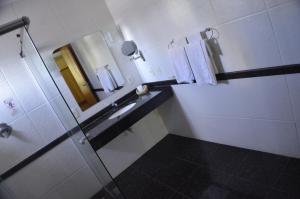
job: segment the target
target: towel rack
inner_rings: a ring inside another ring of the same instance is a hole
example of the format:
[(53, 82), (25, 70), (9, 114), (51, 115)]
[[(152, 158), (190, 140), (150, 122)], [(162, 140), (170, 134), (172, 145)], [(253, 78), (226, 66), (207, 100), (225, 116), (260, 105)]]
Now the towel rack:
[(175, 42), (175, 40), (173, 39), (169, 42), (168, 47), (169, 50), (170, 48)]
[[(219, 39), (220, 35), (219, 31), (215, 28), (209, 27), (204, 30), (205, 31), (200, 32), (201, 35), (203, 39), (213, 39), (211, 38)], [(207, 37), (207, 33), (208, 33), (211, 32), (211, 34), (209, 38)], [(215, 33), (217, 33), (217, 36), (215, 36)]]
[[(209, 27), (204, 30), (200, 32), (201, 37), (204, 39), (219, 39), (220, 35), (219, 31), (215, 28), (211, 27)], [(170, 49), (175, 42), (175, 41), (173, 38), (168, 44), (168, 49)], [(186, 36), (185, 39), (185, 40), (188, 45), (189, 43), (189, 42)], [(208, 37), (207, 33), (210, 33), (210, 36)]]

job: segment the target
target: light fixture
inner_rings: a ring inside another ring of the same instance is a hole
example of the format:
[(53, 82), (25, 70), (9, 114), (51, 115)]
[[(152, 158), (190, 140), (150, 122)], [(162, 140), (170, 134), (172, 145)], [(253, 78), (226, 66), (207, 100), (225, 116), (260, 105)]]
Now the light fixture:
[(136, 60), (140, 58), (145, 62), (146, 61), (144, 56), (141, 50), (139, 50), (135, 42), (133, 41), (124, 41), (121, 48), (122, 52), (125, 56), (127, 56), (131, 57), (131, 60)]

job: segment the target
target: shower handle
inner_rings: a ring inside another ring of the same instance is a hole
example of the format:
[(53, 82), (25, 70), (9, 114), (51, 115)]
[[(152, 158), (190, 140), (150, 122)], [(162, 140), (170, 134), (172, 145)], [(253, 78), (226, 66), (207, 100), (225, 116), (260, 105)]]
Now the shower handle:
[(12, 132), (12, 127), (11, 127), (5, 123), (0, 123), (0, 138), (9, 138), (11, 136)]

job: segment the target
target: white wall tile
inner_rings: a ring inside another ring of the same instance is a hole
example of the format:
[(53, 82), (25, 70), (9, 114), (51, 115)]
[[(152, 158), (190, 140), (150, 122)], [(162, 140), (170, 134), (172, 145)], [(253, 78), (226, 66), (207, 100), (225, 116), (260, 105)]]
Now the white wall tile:
[[(140, 9), (127, 8), (125, 12), (116, 14), (126, 39), (130, 39), (135, 40), (143, 52), (147, 60), (146, 62), (138, 61), (136, 63), (143, 80), (147, 82), (163, 80), (172, 78), (173, 74), (172, 64), (168, 55), (167, 44), (173, 39), (177, 40), (185, 36), (215, 25), (215, 17), (209, 1), (179, 1), (156, 1), (151, 5), (137, 7)], [(220, 33), (219, 43), (223, 53), (223, 64), (226, 71), (240, 70), (254, 68), (278, 65), (282, 65), (282, 62), (271, 24), (267, 13), (262, 13), (239, 20), (217, 27)], [(239, 12), (243, 16), (264, 10), (264, 2), (260, 0), (250, 1), (235, 0), (230, 2), (220, 1), (215, 1), (215, 6), (224, 11), (240, 17)], [(109, 7), (113, 10), (114, 0), (107, 0)], [(130, 2), (133, 7), (136, 8), (134, 4)], [(221, 16), (220, 12), (215, 16)]]
[[(1, 81), (0, 82), (0, 106), (0, 122), (10, 123), (11, 122), (24, 114), (24, 111), (21, 105), (16, 96), (13, 92), (8, 84), (5, 80)], [(12, 109), (10, 109), (8, 104), (6, 103), (9, 102), (13, 102), (14, 108)]]
[(57, 199), (61, 198), (62, 199), (85, 199), (90, 198), (95, 194), (102, 189), (102, 186), (97, 179), (90, 169), (88, 167), (84, 167), (80, 169), (80, 170), (70, 177), (64, 182), (57, 187), (54, 192), (49, 194), (45, 199), (51, 199), (49, 198)]
[[(37, 0), (26, 0), (24, 1), (18, 1), (14, 2), (14, 8), (19, 16), (26, 15), (31, 19), (31, 23), (29, 31), (40, 53), (51, 72), (53, 76), (58, 83), (71, 108), (79, 108), (74, 98), (71, 94), (64, 81), (60, 81), (59, 73), (57, 74), (52, 73), (56, 68), (56, 65), (53, 61), (52, 52), (56, 49), (79, 38), (84, 35), (97, 31), (117, 31), (112, 17), (104, 2), (104, 1), (93, 0), (87, 2), (78, 0), (74, 1), (64, 1), (64, 5), (62, 6), (61, 1), (45, 0), (41, 1)], [(36, 79), (45, 93), (48, 99), (52, 99), (56, 94), (53, 84), (49, 83), (50, 79), (46, 77), (44, 72), (39, 70), (33, 70), (34, 75), (39, 74), (39, 78)], [(138, 73), (132, 62), (125, 63), (119, 59), (119, 67), (123, 68), (127, 71), (133, 71), (132, 76), (135, 82), (141, 83)], [(97, 112), (100, 110), (98, 105), (91, 108), (93, 112)], [(107, 100), (114, 101), (120, 96), (114, 95)], [(83, 117), (81, 121), (91, 116), (88, 112)], [(125, 87), (131, 88), (131, 85), (127, 84)], [(121, 58), (125, 59), (123, 54)], [(134, 88), (138, 85), (135, 83)], [(104, 103), (102, 100), (100, 104)], [(79, 16), (78, 13), (82, 13)], [(130, 70), (125, 68), (131, 68)], [(43, 75), (41, 77), (41, 71)]]
[(290, 93), (291, 101), (293, 106), (293, 110), (297, 126), (299, 142), (300, 144), (300, 75), (298, 74), (292, 74), (286, 76)]
[(125, 131), (113, 140), (96, 152), (104, 163), (109, 172), (113, 178), (117, 176), (158, 142), (165, 136), (169, 133), (168, 132), (162, 121), (160, 117), (156, 112), (152, 112), (145, 117), (140, 121), (132, 126), (131, 129), (134, 132)]
[(131, 11), (131, 9), (138, 10), (152, 5), (158, 2), (158, 0), (147, 1), (133, 0), (125, 0), (121, 1), (115, 0), (105, 0), (105, 1), (108, 6), (110, 10), (110, 11), (117, 22), (118, 22), (118, 19), (122, 18), (124, 13), (132, 12)]
[(0, 82), (4, 81), (4, 77), (2, 72), (1, 71), (0, 69)]
[(91, 0), (87, 3), (86, 1), (76, 0), (64, 0), (64, 6), (58, 6), (62, 2), (58, 0), (50, 0), (48, 5), (53, 8), (53, 12), (57, 17), (58, 19), (62, 19), (61, 23), (65, 33), (65, 42), (68, 43), (87, 34), (91, 33), (96, 31), (105, 30), (114, 26), (113, 22), (112, 24), (113, 19), (109, 11), (103, 1)]
[(278, 5), (292, 1), (294, 0), (265, 0), (267, 6), (270, 7), (277, 6)]
[(36, 50), (32, 44), (30, 39), (26, 34), (24, 41), (24, 46), (25, 58), (24, 58), (27, 65), (29, 69), (33, 74), (35, 78), (42, 90), (48, 100), (50, 100), (60, 95), (54, 83), (49, 74), (45, 65), (38, 54)]
[(275, 76), (271, 77), (251, 78), (246, 79), (234, 80), (215, 86), (204, 86), (200, 87), (196, 85), (185, 85), (173, 86), (174, 91), (176, 98), (181, 106), (194, 117), (201, 116), (218, 116), (229, 117), (252, 118), (257, 118), (274, 120), (293, 121), (294, 119), (286, 83), (284, 76)]
[[(271, 7), (283, 4), (275, 9), (289, 5), (288, 0), (272, 0), (258, 1), (234, 0), (230, 1), (220, 0), (211, 0), (217, 22), (224, 24), (216, 26), (212, 17), (200, 17), (200, 13), (209, 12), (210, 8), (206, 7), (207, 12), (197, 8), (197, 3), (205, 5), (202, 1), (165, 1), (157, 0), (151, 5), (143, 5), (135, 0), (130, 0), (120, 3), (116, 0), (106, 0), (115, 19), (121, 26), (126, 38), (135, 40), (143, 51), (147, 59), (147, 63), (136, 62), (138, 69), (144, 81), (151, 81), (168, 79), (173, 75), (172, 66), (168, 58), (166, 46), (172, 38), (182, 37), (189, 33), (201, 30), (202, 26), (193, 22), (199, 20), (205, 26), (215, 26), (220, 32), (219, 44), (223, 52), (222, 60), (225, 72), (281, 65), (287, 62), (281, 46), (278, 47), (277, 35), (273, 29), (273, 25), (276, 31), (276, 24), (271, 22), (266, 6)], [(294, 118), (285, 79), (281, 77), (271, 77), (236, 80), (214, 87), (183, 86), (174, 87), (176, 97), (175, 104), (167, 103), (167, 107), (162, 112), (169, 129), (184, 132), (193, 127), (198, 127), (196, 118), (203, 117), (220, 116), (226, 119), (235, 118), (235, 122), (240, 120), (268, 119), (272, 121), (262, 122), (257, 128), (257, 132), (268, 131), (262, 135), (262, 141), (270, 137), (271, 141), (266, 141), (266, 148), (251, 142), (249, 146), (257, 149), (273, 151), (280, 154), (297, 154), (298, 149), (293, 139), (295, 139)], [(299, 51), (297, 38), (290, 39), (290, 29), (298, 34), (298, 16), (298, 1), (291, 1), (295, 7), (290, 14), (278, 14), (278, 22), (280, 27), (285, 29), (287, 37), (289, 41), (284, 44), (289, 47), (286, 54), (295, 58), (300, 59), (296, 55)], [(281, 147), (276, 148), (275, 142), (280, 140), (286, 129), (289, 133), (289, 138), (283, 138), (283, 142), (277, 144)], [(282, 132), (276, 131), (273, 139), (271, 134), (273, 122), (277, 124)], [(223, 126), (225, 131), (234, 128), (235, 123), (231, 122), (228, 126)], [(182, 5), (189, 5), (189, 2), (195, 10), (186, 8)], [(245, 128), (255, 124), (251, 122), (245, 122)], [(187, 117), (180, 117), (180, 112), (187, 113)], [(251, 135), (247, 128), (246, 132), (245, 138)], [(214, 132), (207, 131), (209, 135), (214, 136)], [(223, 135), (218, 134), (220, 141)], [(247, 140), (243, 140), (248, 147)], [(291, 147), (286, 143), (291, 142)], [(280, 26), (280, 22), (286, 25)], [(294, 42), (291, 46), (288, 42)]]
[(3, 24), (8, 22), (14, 19), (15, 17), (13, 11), (13, 9), (11, 5), (1, 5), (0, 3), (0, 24)]
[(80, 155), (77, 151), (72, 142), (69, 140), (61, 144), (53, 150), (49, 152), (23, 169), (22, 171), (17, 173), (11, 177), (7, 179), (4, 183), (9, 187), (11, 187), (13, 191), (17, 198), (27, 198), (36, 199), (40, 197), (46, 193), (52, 188), (56, 185), (62, 182), (65, 178), (69, 176), (75, 172), (80, 168), (84, 166), (84, 163)]
[(265, 9), (265, 5), (264, 1), (260, 0), (250, 0), (252, 1), (244, 0), (229, 0), (231, 1), (225, 0), (211, 0), (212, 4), (214, 8), (216, 17), (217, 17), (218, 23), (221, 23), (229, 21), (238, 18), (242, 17), (261, 11)]
[(294, 64), (300, 62), (300, 58), (299, 54), (300, 50), (300, 40), (299, 36), (300, 32), (300, 28), (299, 24), (300, 18), (300, 1), (293, 1), (291, 2), (272, 9), (269, 11), (274, 28), (276, 34), (278, 39), (279, 44), (283, 59), (285, 64)]
[(65, 133), (65, 130), (51, 106), (47, 103), (48, 104), (43, 105), (36, 109), (27, 114), (28, 115), (36, 128), (41, 135), (45, 141), (45, 143), (49, 143), (60, 136), (64, 133)]
[[(8, 19), (7, 21), (18, 17), (25, 15), (31, 18), (30, 32), (40, 52), (46, 61), (46, 63), (51, 63), (52, 57), (52, 51), (56, 48), (75, 39), (84, 34), (93, 32), (96, 30), (102, 30), (107, 31), (114, 30), (115, 26), (112, 18), (103, 1), (94, 0), (86, 2), (80, 1), (67, 1), (63, 3), (59, 1), (45, 0), (41, 1), (37, 0), (26, 0), (13, 2), (13, 10), (11, 5), (3, 11), (0, 8), (0, 21)], [(34, 75), (46, 74), (41, 70), (42, 65), (36, 58), (35, 54), (31, 52), (27, 52), (28, 58), (32, 58), (29, 63), (28, 67), (20, 60), (18, 55), (19, 51), (19, 45), (15, 35), (19, 31), (15, 31), (0, 38), (0, 49), (1, 67), (7, 80), (23, 106), (25, 107), (25, 111), (33, 122), (34, 126), (29, 122), (27, 123), (31, 125), (31, 133), (36, 126), (38, 132), (35, 138), (39, 137), (39, 133), (48, 141), (52, 140), (61, 133), (63, 128), (46, 99), (44, 94), (54, 102), (57, 96), (51, 84), (48, 84), (50, 79), (40, 75), (36, 82), (28, 68), (36, 66), (36, 70), (32, 71)], [(71, 141), (67, 141), (54, 149), (4, 182), (15, 192), (17, 198), (38, 198), (48, 192), (54, 187), (62, 185), (66, 178), (72, 175), (72, 179), (71, 183), (66, 183), (66, 190), (71, 189), (72, 186), (79, 187), (80, 179), (85, 173), (73, 176), (74, 172), (85, 165), (83, 160), (77, 149)], [(129, 90), (134, 89), (137, 85), (130, 85), (123, 90), (116, 96), (119, 97)], [(133, 65), (129, 60), (125, 67), (132, 67), (129, 71), (135, 70)], [(99, 105), (93, 113), (99, 111), (102, 107)], [(140, 79), (134, 76), (132, 77), (140, 83)], [(37, 141), (38, 144), (44, 143), (41, 139)], [(87, 179), (88, 183), (92, 183), (93, 180)], [(61, 195), (68, 196), (68, 192)], [(10, 146), (15, 147), (18, 143)], [(132, 75), (137, 74), (136, 70)], [(120, 66), (123, 67), (122, 60)], [(42, 93), (40, 88), (46, 93)], [(105, 106), (110, 102), (105, 102)], [(52, 134), (55, 132), (59, 134)], [(22, 147), (20, 143), (18, 146)]]
[(232, 71), (250, 69), (264, 67), (280, 65), (282, 64), (282, 62), (270, 21), (268, 17), (267, 13), (265, 13), (245, 18), (244, 19), (220, 26), (218, 29), (220, 33), (219, 43), (223, 54), (222, 59), (224, 70), (225, 72)]
[(267, 120), (256, 120), (235, 118), (199, 117), (189, 118), (192, 124), (192, 133), (186, 131), (177, 132), (177, 134), (204, 140), (240, 147), (288, 156), (300, 158), (300, 146), (298, 140), (296, 128), (294, 122), (269, 121)]
[(0, 198), (3, 199), (16, 199), (13, 194), (13, 193), (10, 192), (4, 184), (5, 183), (1, 183), (0, 190)]
[(293, 110), (295, 115), (295, 119), (300, 122), (300, 75), (298, 74), (289, 74), (291, 75), (286, 75), (287, 80), (290, 93), (292, 103), (293, 107)]
[[(160, 0), (153, 9), (146, 8), (146, 13), (152, 13), (151, 18), (155, 19), (159, 16), (160, 20), (165, 21), (164, 26), (161, 26), (159, 30), (155, 29), (154, 31), (158, 31), (165, 27), (172, 25), (172, 29), (166, 29), (165, 33), (170, 33), (170, 31), (174, 30), (173, 34), (176, 35), (179, 33), (186, 35), (203, 30), (207, 27), (216, 25), (216, 20), (213, 9), (209, 1), (203, 0), (188, 0), (184, 1), (178, 0), (172, 0), (162, 1)], [(161, 15), (155, 15), (154, 10), (162, 10), (158, 13)], [(145, 23), (145, 26), (153, 27), (154, 23), (149, 24)], [(125, 15), (123, 12), (123, 16)]]
[(209, 1), (203, 0), (185, 0), (187, 1), (174, 0), (147, 2), (148, 4), (137, 1), (130, 1), (127, 10), (119, 13), (119, 9), (123, 10), (123, 8), (114, 8), (115, 4), (119, 4), (119, 1), (113, 0), (108, 0), (108, 4), (113, 11), (117, 16), (115, 18), (120, 25), (127, 40), (133, 40), (137, 42), (146, 57), (147, 62), (140, 61), (136, 61), (137, 67), (143, 80), (147, 82), (159, 80), (164, 80), (173, 76), (173, 71), (171, 63), (168, 57), (168, 53), (167, 44), (173, 39), (179, 39), (182, 37), (202, 30), (209, 26), (216, 25), (214, 13)]
[(83, 158), (74, 144), (72, 140), (68, 139), (68, 140), (64, 142), (57, 147), (53, 149), (53, 150), (49, 152), (49, 157), (44, 157), (48, 160), (52, 158), (51, 163), (56, 165), (55, 166), (55, 171), (54, 176), (55, 174), (58, 179), (62, 176), (69, 176), (79, 169), (80, 168), (86, 165), (86, 164)]
[[(63, 43), (66, 37), (65, 33), (62, 28), (61, 20), (58, 20), (53, 9), (54, 8), (50, 6), (50, 2), (46, 0), (39, 1), (39, 0), (25, 0), (21, 1), (16, 1), (12, 4), (15, 10), (18, 17), (24, 16), (28, 16), (30, 18), (31, 22), (30, 26), (29, 31), (36, 45), (40, 52), (48, 51), (49, 47), (56, 46), (56, 48), (60, 47)], [(57, 5), (62, 6), (61, 3)]]
[(41, 147), (42, 140), (41, 136), (37, 132), (30, 120), (25, 116), (20, 118), (9, 124), (13, 129), (12, 136), (7, 139), (0, 139), (0, 173), (7, 171), (7, 170), (35, 152)]
[(19, 51), (20, 50), (19, 47), (18, 39), (16, 38), (16, 34), (20, 33), (19, 32), (18, 30), (14, 31), (13, 31), (7, 34), (2, 35), (0, 38), (1, 46), (0, 44), (1, 49), (0, 53), (1, 61), (1, 68), (5, 67), (10, 64), (14, 64), (14, 61), (18, 61), (20, 60)]
[(46, 99), (43, 94), (41, 90), (34, 79), (31, 73), (24, 62), (20, 57), (14, 57), (14, 61), (10, 63), (6, 62), (3, 63), (5, 64), (2, 68), (3, 74), (4, 72), (5, 77), (11, 86), (14, 92), (22, 104), (25, 111), (30, 111), (46, 102)]
[(59, 96), (49, 101), (49, 102), (53, 109), (56, 113), (60, 121), (64, 127), (67, 131), (72, 129), (77, 126), (78, 126), (78, 124), (73, 116), (66, 103), (61, 96)]
[(300, 158), (300, 147), (298, 139), (296, 126), (294, 121), (288, 122), (277, 120), (267, 120), (231, 117), (225, 117), (201, 116), (188, 112), (184, 106), (178, 105), (178, 102), (172, 100), (160, 108), (160, 113), (161, 113), (170, 133), (223, 144), (256, 150), (282, 155)]

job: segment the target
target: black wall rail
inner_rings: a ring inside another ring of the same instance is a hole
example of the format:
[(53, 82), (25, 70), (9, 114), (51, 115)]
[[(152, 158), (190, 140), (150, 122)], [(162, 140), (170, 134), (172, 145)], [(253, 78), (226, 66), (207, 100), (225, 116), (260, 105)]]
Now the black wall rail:
[[(268, 76), (282, 75), (300, 73), (300, 64), (295, 64), (291, 65), (286, 65), (271, 67), (255, 69), (238, 71), (225, 73), (220, 73), (216, 75), (217, 81), (224, 81), (234, 79), (250, 78)], [(0, 175), (0, 182), (8, 178), (34, 161), (46, 153), (51, 150), (64, 141), (69, 138), (72, 133), (80, 130), (76, 128), (66, 133), (52, 142), (35, 153), (21, 162), (4, 173)], [(160, 81), (147, 83), (143, 84), (149, 86), (151, 90), (161, 89), (163, 87), (173, 85), (178, 85), (177, 81), (174, 79), (172, 80)], [(87, 121), (80, 125), (87, 123), (90, 121)], [(99, 115), (94, 116), (99, 118)], [(100, 111), (101, 114), (104, 113)]]
[(295, 64), (291, 65), (286, 65), (271, 67), (262, 68), (247, 70), (224, 73), (216, 74), (217, 80), (225, 80), (236, 79), (247, 78), (260, 77), (267, 76), (284, 75), (289, 74), (300, 73), (300, 64)]
[(2, 174), (0, 176), (0, 184), (2, 179), (2, 181), (3, 181), (10, 177), (25, 167), (39, 158), (45, 154), (50, 151), (57, 146), (69, 138), (71, 133), (76, 131), (74, 130), (76, 129), (72, 130), (71, 131), (64, 134), (53, 141), (36, 152), (19, 163)]
[[(215, 74), (218, 81), (224, 81), (234, 79), (250, 78), (259, 77), (269, 76), (282, 75), (300, 73), (300, 64), (294, 64), (292, 65), (284, 65), (280, 66), (270, 67), (255, 69), (237, 71), (231, 72)], [(146, 83), (143, 85), (147, 85), (152, 89), (158, 88), (166, 86), (182, 84), (183, 83), (179, 83), (174, 79), (171, 80), (161, 81)]]

